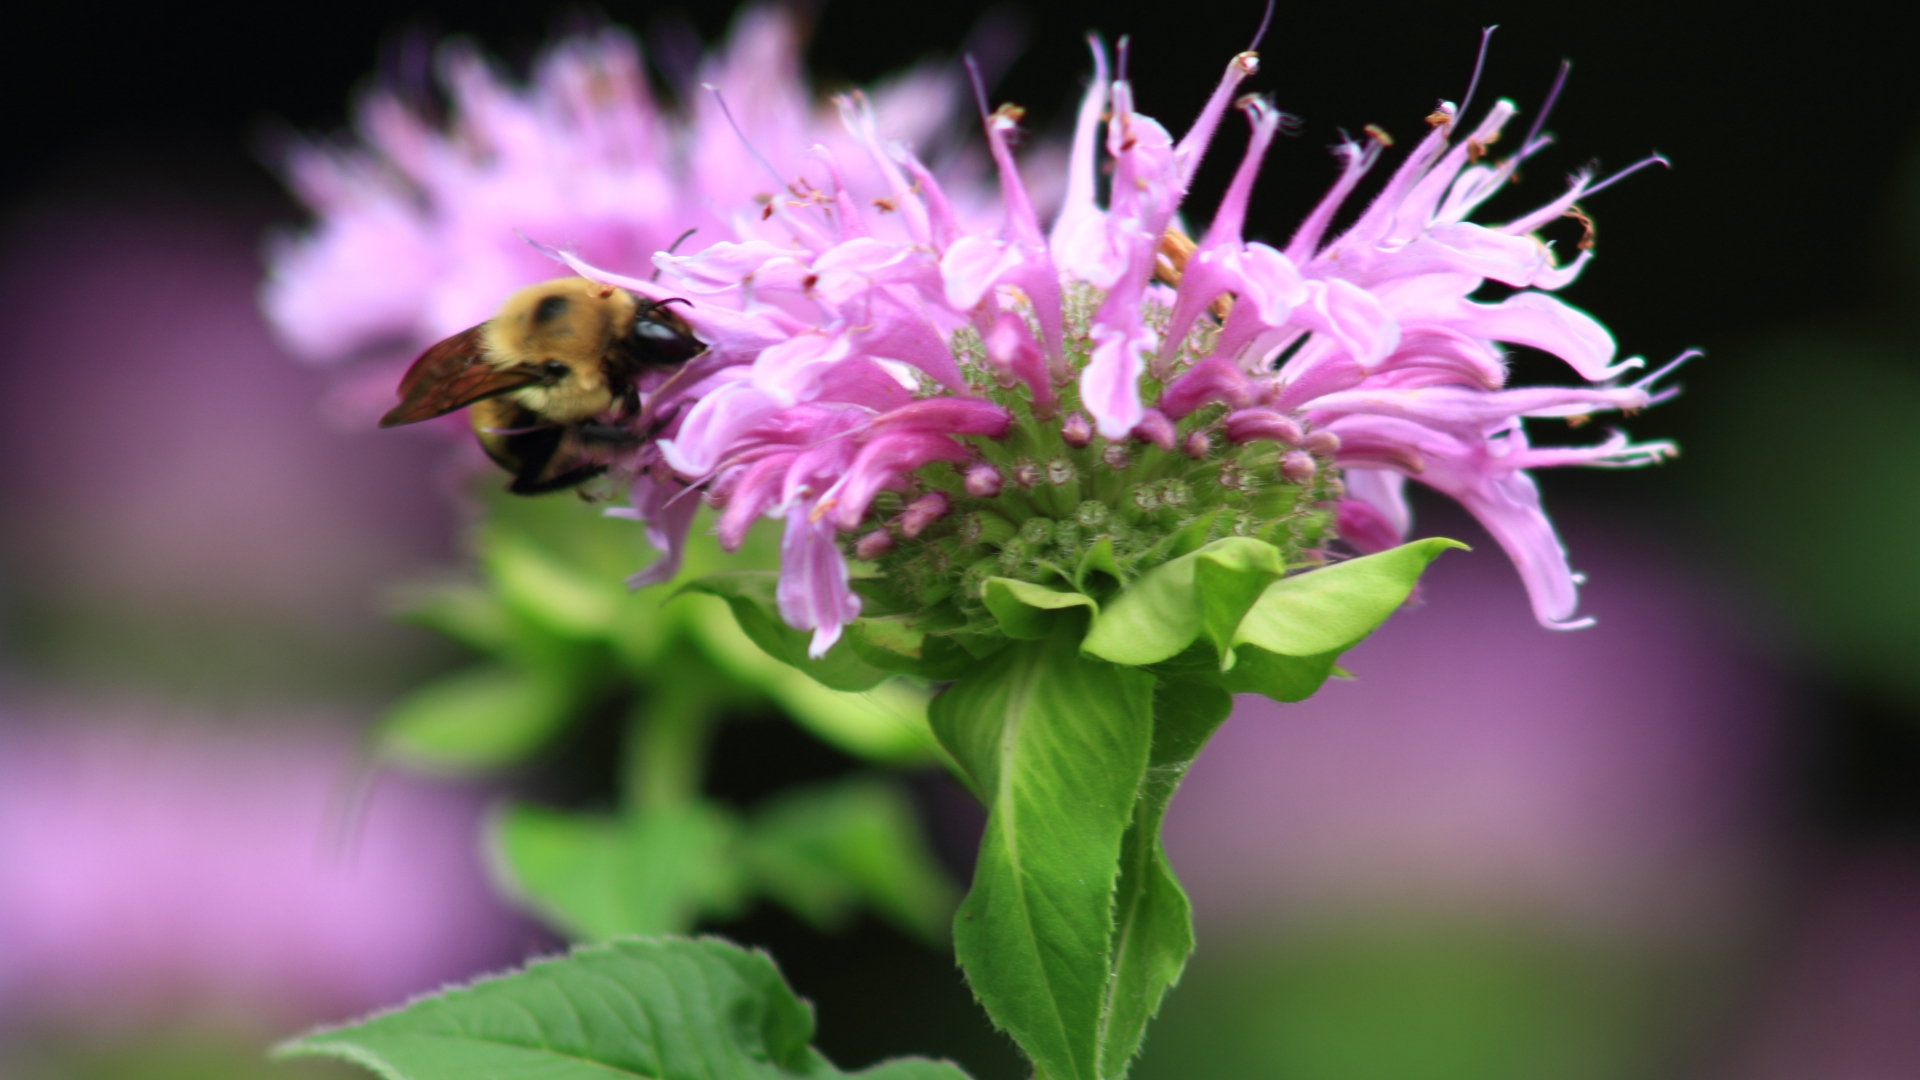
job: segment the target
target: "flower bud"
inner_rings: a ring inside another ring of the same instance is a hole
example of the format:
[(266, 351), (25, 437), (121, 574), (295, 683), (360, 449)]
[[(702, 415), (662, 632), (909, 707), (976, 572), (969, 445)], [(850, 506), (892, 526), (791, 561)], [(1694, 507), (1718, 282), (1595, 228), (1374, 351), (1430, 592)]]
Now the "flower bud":
[(1068, 414), (1062, 424), (1062, 438), (1067, 445), (1074, 448), (1084, 448), (1092, 442), (1093, 431), (1090, 421), (1078, 411)]
[(1047, 462), (1045, 466), (1046, 477), (1049, 483), (1055, 486), (1063, 486), (1073, 482), (1078, 478), (1077, 470), (1072, 461), (1064, 457), (1054, 457)]
[(1149, 442), (1163, 450), (1170, 451), (1174, 448), (1177, 433), (1173, 424), (1165, 415), (1155, 408), (1144, 409), (1141, 419), (1131, 433), (1132, 437), (1141, 441)]
[(1303, 448), (1317, 457), (1330, 458), (1339, 450), (1340, 440), (1337, 434), (1324, 429), (1310, 432), (1300, 444)]
[(1107, 523), (1109, 516), (1109, 509), (1104, 503), (1094, 500), (1085, 500), (1076, 508), (1075, 519), (1081, 527), (1090, 530), (1097, 530)]
[(950, 507), (948, 497), (942, 492), (933, 492), (915, 499), (907, 505), (899, 516), (898, 521), (902, 535), (907, 538), (915, 538), (929, 526), (946, 515)]
[(856, 542), (854, 552), (855, 558), (864, 561), (870, 561), (891, 552), (895, 545), (892, 537), (885, 529), (878, 529), (861, 536)]
[(1182, 445), (1182, 450), (1187, 456), (1197, 459), (1204, 459), (1212, 451), (1212, 442), (1211, 437), (1205, 430), (1196, 430), (1187, 436)]
[(1000, 494), (1004, 481), (1003, 477), (999, 470), (990, 464), (981, 462), (969, 466), (964, 472), (964, 488), (968, 495), (978, 498), (993, 498)]
[(1134, 487), (1131, 492), (1131, 500), (1134, 506), (1140, 510), (1149, 513), (1158, 510), (1161, 505), (1161, 495), (1156, 485), (1148, 484), (1142, 484)]
[(1279, 464), (1279, 471), (1282, 478), (1293, 483), (1304, 483), (1312, 479), (1317, 473), (1317, 465), (1312, 455), (1304, 451), (1294, 450), (1283, 455)]
[(1020, 541), (1030, 549), (1042, 549), (1052, 542), (1054, 532), (1052, 520), (1042, 517), (1033, 517), (1021, 524), (1018, 536)]
[(1041, 474), (1040, 468), (1033, 461), (1022, 459), (1013, 464), (1012, 479), (1015, 485), (1023, 490), (1031, 489), (1040, 482)]
[(1110, 468), (1116, 471), (1122, 471), (1128, 468), (1131, 463), (1131, 456), (1125, 446), (1120, 444), (1111, 444), (1102, 453), (1102, 461)]
[(1290, 417), (1269, 409), (1251, 408), (1236, 411), (1228, 415), (1225, 421), (1225, 428), (1228, 439), (1236, 444), (1262, 440), (1271, 441), (1291, 446), (1300, 444), (1303, 437), (1299, 424)]

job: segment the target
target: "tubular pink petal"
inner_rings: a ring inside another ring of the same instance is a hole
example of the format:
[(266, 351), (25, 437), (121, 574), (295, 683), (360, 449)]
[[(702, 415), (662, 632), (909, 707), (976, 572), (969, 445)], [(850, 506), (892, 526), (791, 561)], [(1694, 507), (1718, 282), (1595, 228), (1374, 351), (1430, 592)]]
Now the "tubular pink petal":
[(1594, 318), (1554, 297), (1535, 292), (1524, 292), (1492, 305), (1461, 303), (1456, 310), (1461, 313), (1447, 321), (1451, 327), (1473, 336), (1537, 348), (1559, 357), (1589, 382), (1600, 382), (1642, 365), (1637, 359), (1610, 365), (1616, 351), (1613, 337)]
[(1245, 409), (1253, 400), (1252, 387), (1246, 375), (1232, 362), (1217, 356), (1197, 362), (1167, 385), (1155, 406), (1167, 416), (1177, 420), (1183, 418), (1201, 406), (1215, 402), (1224, 403), (1235, 409)]
[(1334, 185), (1296, 229), (1285, 250), (1286, 256), (1296, 264), (1304, 264), (1315, 256), (1317, 247), (1338, 210), (1377, 160), (1383, 145), (1378, 138), (1372, 138), (1364, 146), (1347, 140), (1335, 149), (1341, 163), (1341, 173)]
[(823, 495), (813, 511), (817, 515), (827, 515), (841, 528), (856, 529), (878, 492), (898, 484), (906, 474), (936, 460), (959, 463), (969, 459), (972, 451), (946, 436), (914, 431), (899, 431), (879, 435), (864, 445), (838, 480)]
[(1044, 354), (1022, 318), (1004, 310), (995, 317), (983, 340), (986, 357), (995, 368), (1028, 387), (1032, 397), (1033, 413), (1040, 419), (1053, 415), (1056, 400)]
[(1337, 279), (1309, 282), (1309, 300), (1296, 314), (1296, 321), (1312, 330), (1329, 335), (1338, 342), (1352, 359), (1366, 369), (1386, 358), (1399, 345), (1400, 333), (1398, 320), (1373, 294), (1347, 281)]
[(1397, 546), (1405, 540), (1380, 511), (1368, 502), (1346, 498), (1336, 504), (1336, 531), (1341, 538), (1363, 554), (1377, 553)]
[(1179, 179), (1183, 189), (1191, 180), (1225, 111), (1242, 81), (1259, 70), (1258, 54), (1250, 51), (1238, 54), (1232, 59), (1210, 98), (1173, 152), (1180, 166)]
[[(1053, 261), (1066, 271), (1084, 280), (1095, 280), (1085, 273), (1085, 262), (1096, 261), (1105, 239), (1105, 220), (1096, 202), (1097, 136), (1107, 100), (1107, 68), (1104, 50), (1097, 38), (1090, 36), (1088, 42), (1093, 57), (1094, 73), (1079, 109), (1070, 155), (1066, 192), (1062, 208), (1053, 226), (1049, 240)], [(1101, 275), (1110, 282), (1115, 275)]]
[(1349, 500), (1364, 502), (1374, 509), (1398, 537), (1404, 538), (1411, 529), (1411, 510), (1405, 495), (1406, 476), (1396, 471), (1360, 468), (1348, 468), (1342, 471)]
[(1089, 362), (1081, 374), (1081, 399), (1092, 416), (1099, 435), (1113, 441), (1125, 439), (1139, 422), (1143, 412), (1138, 386), (1142, 370), (1142, 351), (1153, 347), (1151, 333), (1131, 334), (1096, 324), (1091, 330), (1094, 346)]
[(981, 435), (996, 439), (1004, 436), (1012, 422), (1012, 415), (999, 405), (977, 398), (946, 398), (936, 397), (919, 400), (874, 419), (868, 427), (875, 432), (898, 431), (915, 431), (947, 435)]
[(631, 515), (645, 522), (647, 540), (661, 555), (654, 563), (627, 578), (626, 585), (631, 591), (672, 580), (678, 573), (683, 561), (687, 536), (700, 504), (692, 490), (674, 481), (660, 482), (645, 475), (636, 478), (630, 492)]
[(814, 631), (808, 656), (819, 659), (838, 641), (845, 626), (858, 617), (862, 603), (850, 589), (847, 564), (836, 544), (833, 526), (825, 522), (810, 520), (806, 508), (797, 503), (788, 509), (786, 528), (781, 547), (780, 573), (775, 598), (783, 619), (794, 628)]

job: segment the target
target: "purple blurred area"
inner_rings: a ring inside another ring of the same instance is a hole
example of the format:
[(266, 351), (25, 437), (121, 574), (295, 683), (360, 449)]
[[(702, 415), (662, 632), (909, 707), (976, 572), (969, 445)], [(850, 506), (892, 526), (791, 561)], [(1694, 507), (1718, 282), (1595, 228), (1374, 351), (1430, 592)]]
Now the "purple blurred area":
[(453, 980), (516, 962), (538, 933), (491, 898), (476, 842), (484, 795), (387, 774), (355, 801), (352, 738), (337, 716), (251, 717), (247, 728), (147, 706), (53, 710), (25, 720), (15, 711), (0, 730), (0, 891), (0, 1023), (88, 1013), (121, 1025), (210, 1007), (295, 1027), (369, 1011)]
[(1418, 600), (1340, 662), (1356, 678), (1333, 681), (1307, 702), (1287, 705), (1247, 697), (1197, 762), (1170, 813), (1165, 839), (1173, 862), (1192, 891), (1203, 928), (1253, 929), (1276, 916), (1314, 917), (1362, 906), (1511, 910), (1607, 935), (1724, 933), (1752, 920), (1781, 817), (1778, 750), (1795, 691), (1755, 632), (1763, 615), (1644, 535), (1564, 521), (1578, 564), (1590, 574), (1582, 605), (1600, 619), (1589, 631), (1543, 632), (1530, 616), (1524, 591), (1495, 546), (1457, 514), (1422, 531), (1466, 538), (1477, 550), (1444, 554), (1423, 580)]
[(0, 1075), (63, 1075), (91, 1067), (98, 1039), (209, 1027), (239, 1033), (246, 1076), (268, 1071), (260, 1050), (271, 1040), (515, 962), (554, 942), (493, 898), (477, 843), (488, 792), (387, 775), (354, 800), (357, 734), (383, 700), (447, 662), (443, 646), (384, 617), (382, 593), (409, 573), (452, 557), (453, 509), (442, 444), (342, 430), (321, 416), (324, 379), (280, 354), (256, 308), (260, 235), (275, 205), (243, 182), (181, 183), (164, 176), (19, 206), (0, 230), (0, 308), (11, 346), (0, 373), (10, 423), (0, 427), (0, 499), (6, 523), (0, 543), (0, 1047), (65, 1046), (47, 1065), (0, 1050)]

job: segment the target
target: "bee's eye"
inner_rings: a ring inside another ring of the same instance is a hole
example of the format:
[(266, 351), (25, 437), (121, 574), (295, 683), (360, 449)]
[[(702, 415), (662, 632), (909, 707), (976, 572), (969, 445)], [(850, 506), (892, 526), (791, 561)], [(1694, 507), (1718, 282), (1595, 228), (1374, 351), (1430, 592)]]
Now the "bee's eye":
[(567, 377), (570, 373), (570, 368), (564, 363), (557, 360), (548, 360), (541, 365), (541, 370), (544, 380), (549, 383), (556, 383)]

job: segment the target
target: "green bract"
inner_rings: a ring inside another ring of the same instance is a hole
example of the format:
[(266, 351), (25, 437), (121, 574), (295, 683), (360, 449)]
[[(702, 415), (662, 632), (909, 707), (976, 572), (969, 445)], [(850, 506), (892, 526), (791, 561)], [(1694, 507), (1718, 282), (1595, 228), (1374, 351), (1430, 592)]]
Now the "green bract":
[[(996, 1023), (1012, 1035), (1047, 1080), (1110, 1080), (1124, 1075), (1166, 990), (1178, 979), (1194, 941), (1188, 902), (1160, 849), (1160, 822), (1180, 779), (1241, 691), (1293, 702), (1311, 694), (1336, 670), (1335, 662), (1406, 600), (1426, 565), (1456, 541), (1427, 539), (1371, 556), (1324, 564), (1324, 555), (1250, 536), (1215, 536), (1218, 511), (1194, 518), (1160, 538), (1153, 557), (1116, 558), (1108, 536), (1085, 547), (1078, 574), (1062, 563), (1025, 575), (984, 574), (966, 581), (967, 593), (918, 610), (886, 605), (901, 592), (889, 576), (865, 583), (876, 614), (849, 627), (842, 641), (817, 661), (806, 659), (807, 636), (778, 621), (771, 573), (737, 572), (710, 577), (688, 588), (727, 597), (748, 634), (768, 651), (833, 686), (863, 686), (901, 669), (952, 682), (931, 704), (932, 729), (954, 770), (990, 811), (974, 880), (954, 922), (954, 945), (975, 993)], [(881, 561), (887, 576), (901, 564)]]

